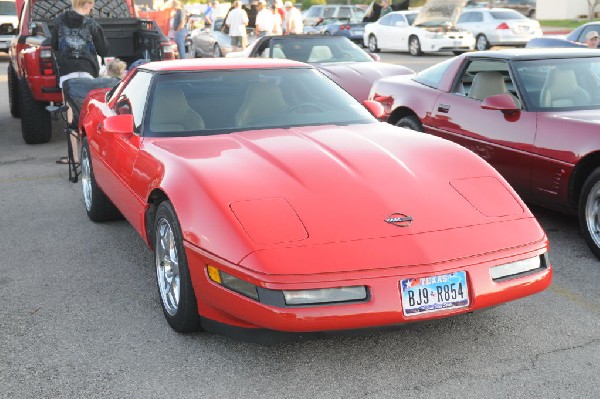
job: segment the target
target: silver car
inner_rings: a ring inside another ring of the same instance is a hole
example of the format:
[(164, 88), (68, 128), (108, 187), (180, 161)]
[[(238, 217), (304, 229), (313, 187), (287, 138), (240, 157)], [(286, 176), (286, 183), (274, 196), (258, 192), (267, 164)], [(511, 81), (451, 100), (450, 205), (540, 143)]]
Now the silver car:
[[(189, 50), (193, 57), (223, 57), (230, 52), (240, 50), (232, 46), (230, 36), (223, 30), (224, 18), (217, 18), (212, 27), (204, 27), (193, 30), (190, 35)], [(256, 39), (253, 29), (248, 28), (248, 44), (253, 43)]]
[(528, 18), (524, 16), (517, 11), (505, 8), (494, 8), (490, 9), (476, 8), (464, 10), (457, 23), (457, 27), (463, 30), (471, 32), (476, 39), (476, 49), (482, 51), (494, 46), (515, 46), (524, 47), (530, 39), (540, 37), (543, 35), (539, 22)]

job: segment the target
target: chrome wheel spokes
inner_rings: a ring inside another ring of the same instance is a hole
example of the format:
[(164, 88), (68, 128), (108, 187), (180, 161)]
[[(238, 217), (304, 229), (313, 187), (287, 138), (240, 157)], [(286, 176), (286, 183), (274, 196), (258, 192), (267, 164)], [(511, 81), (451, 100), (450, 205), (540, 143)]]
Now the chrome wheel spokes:
[(167, 313), (172, 316), (176, 314), (178, 309), (180, 297), (180, 274), (178, 256), (178, 252), (174, 232), (172, 227), (167, 219), (161, 218), (157, 224), (155, 252), (155, 258), (158, 284), (162, 302)]
[(82, 152), (81, 165), (82, 170), (81, 171), (82, 191), (86, 210), (90, 210), (92, 206), (92, 191), (91, 172), (91, 168), (89, 156), (88, 151), (84, 148)]

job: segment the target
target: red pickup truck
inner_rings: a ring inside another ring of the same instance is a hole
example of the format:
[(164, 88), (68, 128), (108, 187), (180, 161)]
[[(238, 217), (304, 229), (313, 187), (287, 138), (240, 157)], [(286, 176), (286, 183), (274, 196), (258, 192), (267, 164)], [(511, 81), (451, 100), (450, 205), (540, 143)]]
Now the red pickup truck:
[[(16, 0), (19, 23), (18, 30), (9, 50), (10, 58), (8, 66), (8, 90), (11, 115), (21, 118), (22, 136), (26, 143), (31, 144), (47, 143), (50, 139), (52, 132), (51, 114), (45, 107), (50, 104), (61, 104), (63, 100), (61, 90), (58, 86), (57, 69), (51, 43), (52, 25), (56, 16), (62, 12), (71, 8), (71, 0)], [(96, 0), (92, 16), (102, 26), (110, 47), (108, 56), (120, 58), (129, 64), (139, 59), (148, 59), (152, 61), (175, 58), (174, 49), (169, 39), (163, 34), (154, 21), (137, 18), (133, 0)]]

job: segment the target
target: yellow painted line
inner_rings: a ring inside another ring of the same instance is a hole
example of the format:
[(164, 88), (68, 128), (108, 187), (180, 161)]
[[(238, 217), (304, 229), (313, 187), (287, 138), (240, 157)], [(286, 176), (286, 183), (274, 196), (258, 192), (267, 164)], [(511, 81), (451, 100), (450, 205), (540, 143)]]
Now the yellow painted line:
[(600, 304), (593, 302), (586, 298), (569, 289), (553, 284), (547, 289), (550, 291), (562, 297), (583, 307), (598, 313), (600, 313)]
[(47, 176), (27, 177), (16, 178), (2, 179), (0, 179), (0, 184), (7, 183), (11, 183), (28, 181), (47, 180), (53, 179), (64, 178), (63, 176), (57, 175), (51, 175)]

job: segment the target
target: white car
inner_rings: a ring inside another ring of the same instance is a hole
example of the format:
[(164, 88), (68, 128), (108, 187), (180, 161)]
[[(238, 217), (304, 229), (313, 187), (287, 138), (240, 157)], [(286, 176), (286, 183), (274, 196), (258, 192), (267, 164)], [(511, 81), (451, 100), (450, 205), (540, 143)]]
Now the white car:
[(12, 41), (15, 37), (18, 25), (18, 19), (14, 0), (0, 0), (0, 51), (8, 53)]
[(363, 37), (364, 45), (368, 47), (371, 52), (377, 52), (381, 49), (403, 51), (407, 51), (414, 56), (418, 56), (426, 52), (451, 52), (458, 54), (475, 49), (475, 38), (470, 32), (459, 30), (454, 26), (467, 0), (430, 0), (419, 10), (412, 25), (408, 18), (415, 12), (407, 11), (392, 12), (386, 15), (376, 22), (366, 25)]
[(461, 15), (457, 23), (458, 28), (471, 32), (476, 39), (476, 49), (482, 51), (494, 46), (525, 46), (529, 40), (542, 36), (543, 32), (538, 21), (527, 18), (517, 11), (505, 8), (493, 8), (491, 9), (473, 9), (465, 10)]

